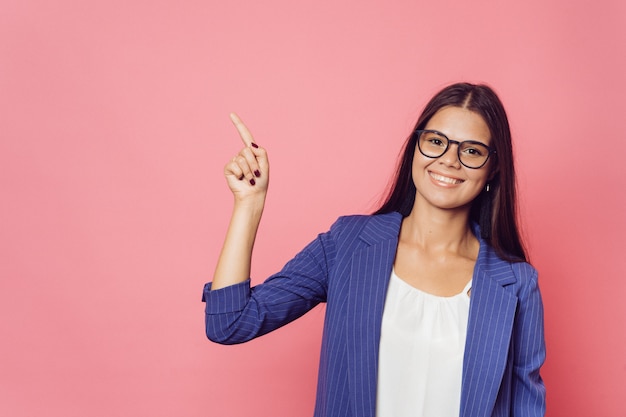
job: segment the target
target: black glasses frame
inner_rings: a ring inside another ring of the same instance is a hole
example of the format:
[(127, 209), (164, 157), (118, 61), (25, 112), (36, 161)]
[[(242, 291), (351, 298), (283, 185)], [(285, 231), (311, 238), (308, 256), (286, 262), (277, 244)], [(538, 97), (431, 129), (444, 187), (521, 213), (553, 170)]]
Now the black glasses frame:
[[(487, 162), (492, 154), (496, 154), (496, 150), (481, 142), (472, 140), (462, 141), (461, 142), (454, 140), (450, 139), (444, 134), (436, 130), (425, 129), (427, 130), (415, 130), (414, 132), (417, 136), (416, 138), (417, 146), (421, 154), (426, 157), (435, 159), (440, 157), (444, 155), (448, 150), (451, 144), (457, 144), (457, 156), (460, 163), (464, 166), (471, 169), (479, 169), (483, 167)], [(475, 167), (466, 165), (462, 160), (460, 151), (463, 144), (471, 144), (484, 146), (488, 150), (488, 154), (483, 163), (479, 166)], [(422, 151), (419, 138), (424, 133), (434, 133), (441, 136), (447, 140), (447, 144), (445, 148), (441, 154), (437, 156), (433, 156), (427, 155)]]

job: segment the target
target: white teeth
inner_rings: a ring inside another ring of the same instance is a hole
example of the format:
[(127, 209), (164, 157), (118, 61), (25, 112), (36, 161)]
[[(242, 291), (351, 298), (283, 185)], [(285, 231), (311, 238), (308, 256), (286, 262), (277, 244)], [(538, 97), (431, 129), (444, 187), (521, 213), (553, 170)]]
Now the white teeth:
[(464, 181), (460, 180), (443, 176), (430, 172), (430, 176), (433, 178), (438, 181), (443, 182), (450, 184), (459, 184), (463, 182)]

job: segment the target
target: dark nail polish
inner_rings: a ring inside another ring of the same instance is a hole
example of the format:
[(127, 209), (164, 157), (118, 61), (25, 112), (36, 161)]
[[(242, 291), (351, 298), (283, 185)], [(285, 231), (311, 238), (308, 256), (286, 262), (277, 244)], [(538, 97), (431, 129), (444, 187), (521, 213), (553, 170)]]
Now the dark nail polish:
[(250, 183), (253, 187), (256, 183), (254, 179), (251, 179), (250, 182)]
[(252, 142), (251, 145), (252, 147), (257, 148), (258, 148), (258, 145), (256, 143)]
[(242, 180), (244, 179), (244, 175), (243, 174), (237, 179)]
[(261, 175), (261, 174), (257, 169), (256, 171), (255, 169), (254, 174), (256, 177), (260, 177)]

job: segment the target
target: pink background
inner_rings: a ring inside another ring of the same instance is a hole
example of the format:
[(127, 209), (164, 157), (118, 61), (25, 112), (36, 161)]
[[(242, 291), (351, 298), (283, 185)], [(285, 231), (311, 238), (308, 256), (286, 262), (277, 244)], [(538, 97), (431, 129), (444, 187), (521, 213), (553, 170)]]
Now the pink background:
[(0, 416), (304, 416), (312, 413), (324, 308), (319, 307), (292, 325), (243, 346), (225, 347), (210, 343), (204, 336), (201, 288), (211, 277), (232, 204), (222, 176), (222, 166), (242, 146), (227, 116), (236, 110), (270, 153), (273, 174), (269, 199), (254, 258), (254, 282), (260, 282), (342, 214), (369, 212), (375, 207), (392, 172), (397, 153), (425, 101), (442, 86), (461, 79), (493, 84), (508, 108), (516, 146), (524, 228), (534, 265), (539, 269), (546, 310), (548, 359), (544, 368), (549, 416), (624, 416), (626, 411), (626, 331), (625, 180), (626, 3), (622, 1), (344, 1), (158, 1), (0, 0)]

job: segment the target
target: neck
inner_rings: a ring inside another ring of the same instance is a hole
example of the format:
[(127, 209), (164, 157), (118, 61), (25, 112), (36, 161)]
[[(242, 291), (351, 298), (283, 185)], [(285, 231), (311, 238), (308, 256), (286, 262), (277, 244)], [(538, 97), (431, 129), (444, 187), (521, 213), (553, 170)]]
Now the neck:
[(420, 208), (416, 206), (409, 215), (403, 221), (400, 234), (400, 240), (411, 245), (417, 245), (428, 251), (442, 251), (459, 253), (464, 252), (474, 246), (477, 241), (472, 232), (469, 223), (469, 209), (457, 210), (444, 210), (427, 207)]

